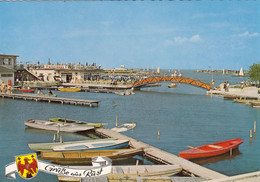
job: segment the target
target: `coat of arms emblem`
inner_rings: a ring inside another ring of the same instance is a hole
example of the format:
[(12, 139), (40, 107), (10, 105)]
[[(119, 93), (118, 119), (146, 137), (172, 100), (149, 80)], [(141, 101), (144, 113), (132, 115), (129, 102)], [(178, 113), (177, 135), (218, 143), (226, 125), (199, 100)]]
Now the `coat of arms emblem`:
[(38, 171), (38, 166), (37, 157), (35, 153), (33, 154), (29, 154), (18, 156), (15, 157), (15, 159), (17, 167), (18, 172), (21, 177), (26, 179), (30, 179), (37, 175)]

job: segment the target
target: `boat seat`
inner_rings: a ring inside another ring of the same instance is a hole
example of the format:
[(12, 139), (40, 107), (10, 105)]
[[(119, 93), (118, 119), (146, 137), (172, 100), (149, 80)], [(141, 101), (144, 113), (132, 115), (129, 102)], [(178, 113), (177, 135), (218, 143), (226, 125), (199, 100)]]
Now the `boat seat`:
[(81, 177), (80, 182), (108, 182), (108, 180), (106, 176), (101, 176), (103, 177), (98, 177), (86, 178), (82, 178)]
[(213, 145), (208, 145), (209, 147), (214, 148), (218, 148), (219, 149), (223, 147), (219, 146)]
[(116, 173), (119, 174), (124, 174), (124, 172), (122, 168), (120, 167), (115, 166)]

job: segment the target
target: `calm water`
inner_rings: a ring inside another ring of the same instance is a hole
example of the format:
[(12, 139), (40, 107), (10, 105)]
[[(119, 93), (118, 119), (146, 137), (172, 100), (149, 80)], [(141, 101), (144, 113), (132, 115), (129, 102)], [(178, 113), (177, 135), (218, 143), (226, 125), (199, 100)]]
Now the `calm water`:
[[(112, 94), (92, 93), (75, 93), (53, 92), (61, 97), (66, 97), (88, 99), (96, 99), (101, 101), (100, 106), (91, 108), (87, 107), (44, 103), (6, 99), (0, 99), (0, 126), (1, 130), (0, 135), (1, 139), (0, 144), (0, 181), (10, 181), (5, 178), (4, 173), (5, 165), (15, 160), (14, 156), (33, 152), (28, 148), (27, 144), (37, 142), (49, 142), (53, 140), (53, 132), (40, 131), (32, 129), (25, 129), (24, 122), (29, 119), (34, 119), (47, 120), (51, 117), (64, 117), (77, 120), (109, 123), (108, 128), (114, 127), (116, 115), (119, 115), (119, 123), (130, 122), (134, 121), (138, 124), (133, 133), (129, 131), (124, 134), (177, 155), (179, 151), (187, 149), (186, 145), (198, 146), (210, 143), (236, 138), (244, 139), (244, 143), (240, 147), (240, 152), (235, 154), (233, 157), (225, 156), (205, 161), (199, 161), (206, 167), (228, 175), (232, 175), (260, 170), (260, 157), (259, 153), (260, 149), (259, 130), (251, 142), (249, 136), (249, 130), (253, 128), (253, 124), (254, 120), (260, 121), (260, 109), (250, 107), (243, 104), (234, 103), (217, 96), (206, 96), (206, 91), (200, 88), (184, 84), (179, 84), (178, 88), (172, 89), (167, 88), (168, 83), (162, 83), (162, 87), (143, 89), (130, 96), (121, 96)], [(213, 75), (209, 73), (197, 73), (193, 71), (182, 71), (183, 75), (210, 81)], [(213, 74), (216, 85), (224, 81), (228, 80), (233, 84), (246, 78), (224, 77), (220, 74)], [(48, 181), (53, 182), (58, 181), (56, 177), (48, 174), (40, 173), (31, 181)], [(63, 134), (64, 141), (86, 139), (86, 136), (74, 134)], [(158, 140), (157, 131), (160, 130), (161, 135)], [(17, 181), (26, 181), (17, 176)], [(118, 106), (113, 106), (115, 102)]]

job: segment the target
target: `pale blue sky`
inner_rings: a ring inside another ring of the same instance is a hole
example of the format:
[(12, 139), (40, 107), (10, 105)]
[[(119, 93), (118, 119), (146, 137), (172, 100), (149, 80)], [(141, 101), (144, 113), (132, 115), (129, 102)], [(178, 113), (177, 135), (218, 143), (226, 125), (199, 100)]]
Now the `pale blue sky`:
[(102, 2), (83, 1), (79, 2), (0, 2), (0, 54), (12, 54), (19, 55), (19, 61), (38, 61), (47, 63), (49, 57), (52, 63), (80, 62), (85, 64), (87, 62), (101, 64), (103, 68), (114, 68), (123, 65), (129, 68), (154, 68), (158, 67), (169, 69), (209, 69), (209, 65), (214, 69), (238, 69), (242, 66), (245, 70), (254, 63), (260, 63), (260, 1), (183, 1), (171, 1), (119, 2)]

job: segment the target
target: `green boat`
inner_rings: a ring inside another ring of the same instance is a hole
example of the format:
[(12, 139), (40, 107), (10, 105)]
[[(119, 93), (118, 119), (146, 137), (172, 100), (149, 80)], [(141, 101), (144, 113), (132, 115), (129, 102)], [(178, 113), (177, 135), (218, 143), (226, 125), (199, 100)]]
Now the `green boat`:
[(28, 144), (28, 145), (31, 150), (40, 151), (52, 151), (52, 148), (56, 146), (68, 144), (82, 143), (98, 141), (103, 141), (116, 140), (116, 138), (106, 138), (104, 139), (87, 140), (77, 141), (72, 141), (60, 143), (61, 142), (53, 143), (34, 143)]
[(65, 118), (50, 118), (49, 120), (53, 122), (64, 123), (70, 123), (82, 125), (92, 126), (98, 128), (100, 128), (104, 126), (102, 125), (107, 125), (107, 123), (93, 123), (81, 121), (73, 120)]

